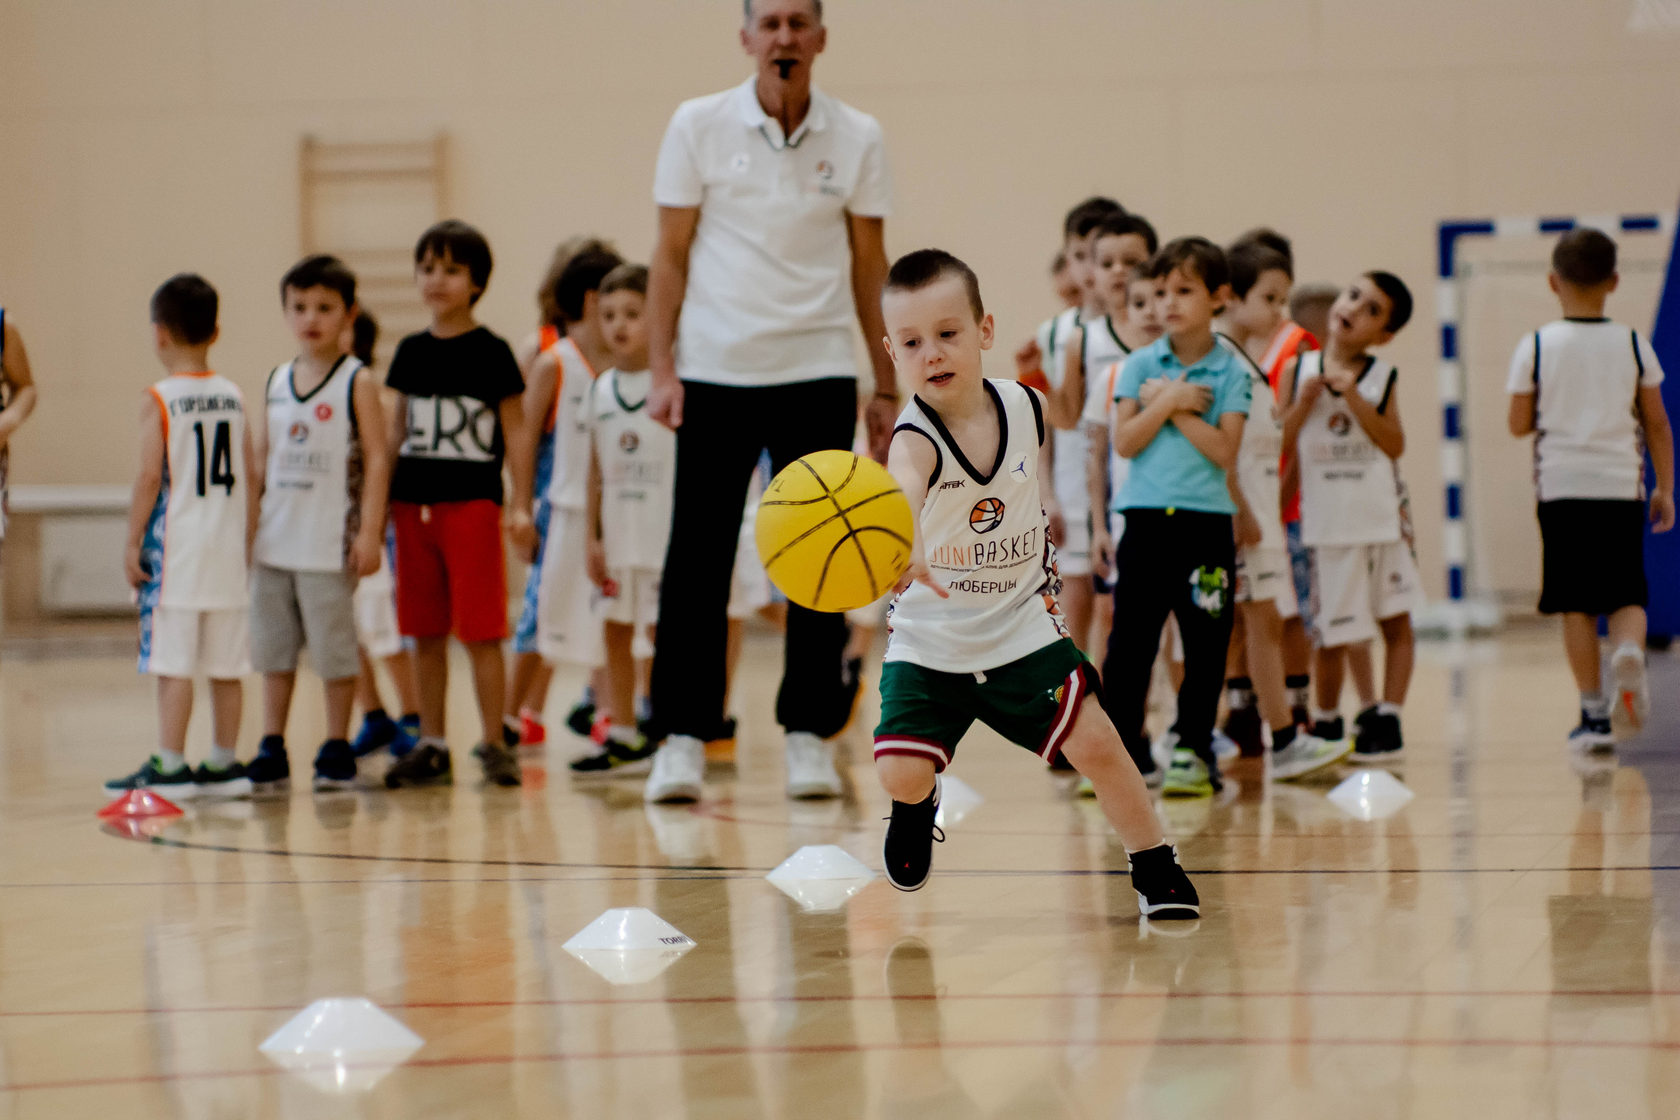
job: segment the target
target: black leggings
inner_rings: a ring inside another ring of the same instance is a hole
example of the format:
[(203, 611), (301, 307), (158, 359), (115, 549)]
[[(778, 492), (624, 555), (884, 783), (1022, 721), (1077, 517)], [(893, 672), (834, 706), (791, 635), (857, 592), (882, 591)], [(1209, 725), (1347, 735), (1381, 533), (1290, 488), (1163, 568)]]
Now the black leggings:
[[(659, 633), (651, 676), (652, 715), (661, 732), (708, 739), (717, 735), (723, 721), (726, 678), (727, 610), (747, 488), (762, 452), (768, 449), (774, 471), (815, 450), (851, 448), (856, 422), (856, 387), (853, 378), (833, 378), (779, 386), (741, 387), (684, 382), (683, 423), (678, 430), (671, 531), (660, 591)], [(839, 732), (849, 715), (849, 694), (843, 682), (843, 656), (848, 632), (844, 615), (814, 612), (789, 604), (783, 678), (777, 704), (777, 719), (784, 728), (829, 737)]]
[(1115, 611), (1104, 664), (1104, 707), (1141, 771), (1153, 769), (1145, 722), (1152, 671), (1168, 615), (1176, 617), (1183, 645), (1185, 674), (1178, 696), (1178, 717), (1174, 727), (1181, 743), (1211, 762), (1211, 742), (1234, 619), (1235, 555), (1232, 518), (1227, 515), (1178, 510), (1132, 509), (1125, 511), (1126, 527), (1116, 551)]

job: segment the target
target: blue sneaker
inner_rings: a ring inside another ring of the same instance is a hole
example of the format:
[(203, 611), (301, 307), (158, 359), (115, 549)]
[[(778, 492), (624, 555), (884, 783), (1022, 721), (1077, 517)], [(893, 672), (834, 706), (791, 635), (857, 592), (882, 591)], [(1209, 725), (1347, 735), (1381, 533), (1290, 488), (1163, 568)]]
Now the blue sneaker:
[(399, 733), (390, 745), (391, 754), (395, 757), (402, 757), (411, 752), (421, 739), (420, 718), (417, 713), (409, 713), (401, 717), (397, 722)]
[(367, 755), (390, 745), (402, 734), (400, 726), (383, 711), (367, 713), (352, 745), (354, 753), (359, 757)]

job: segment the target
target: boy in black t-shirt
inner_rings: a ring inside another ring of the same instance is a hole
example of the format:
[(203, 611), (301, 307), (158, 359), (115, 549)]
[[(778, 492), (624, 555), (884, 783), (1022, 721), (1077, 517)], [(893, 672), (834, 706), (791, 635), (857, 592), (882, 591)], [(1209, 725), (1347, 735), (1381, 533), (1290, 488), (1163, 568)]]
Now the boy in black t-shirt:
[[(452, 629), (469, 651), (483, 733), (477, 749), (486, 781), (509, 787), (521, 784), (518, 762), (505, 738), (501, 714), (505, 670), (501, 645), (507, 634), (507, 597), (501, 532), (503, 523), (516, 548), (528, 556), (535, 542), (528, 454), (507, 454), (506, 441), (522, 439), (522, 376), (509, 344), (474, 320), (472, 309), (487, 286), (492, 264), (489, 246), (477, 229), (452, 219), (428, 228), (415, 247), (416, 279), (433, 321), (429, 329), (404, 338), (391, 360), (387, 385), (402, 395), (392, 434), (400, 449), (392, 479), (391, 515), (395, 532), (398, 621), (402, 632), (416, 640), (421, 704), (421, 736), (415, 748), (394, 764), (385, 778), (389, 788), (447, 778), (451, 769), (445, 737), (448, 638)], [(511, 464), (512, 499), (504, 515), (502, 473), (504, 458)]]

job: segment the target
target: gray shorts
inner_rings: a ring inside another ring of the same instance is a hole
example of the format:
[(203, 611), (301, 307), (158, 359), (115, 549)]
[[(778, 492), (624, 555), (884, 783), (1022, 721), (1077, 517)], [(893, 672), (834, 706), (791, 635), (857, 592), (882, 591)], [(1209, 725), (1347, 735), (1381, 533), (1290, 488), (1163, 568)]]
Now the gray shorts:
[(359, 670), (352, 578), (345, 572), (290, 571), (256, 564), (253, 571), (250, 631), (253, 669), (261, 673), (295, 672), (301, 648), (307, 645), (313, 667), (324, 681), (355, 677)]

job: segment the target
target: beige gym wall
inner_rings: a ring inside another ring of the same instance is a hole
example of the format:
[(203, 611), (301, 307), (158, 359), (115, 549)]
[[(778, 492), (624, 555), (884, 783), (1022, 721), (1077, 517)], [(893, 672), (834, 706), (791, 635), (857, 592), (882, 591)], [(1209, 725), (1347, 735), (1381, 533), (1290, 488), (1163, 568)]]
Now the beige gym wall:
[[(1294, 236), (1302, 280), (1342, 280), (1361, 267), (1390, 267), (1414, 285), (1420, 316), (1393, 348), (1411, 440), (1404, 466), (1416, 498), (1424, 574), (1437, 594), (1440, 582), (1432, 227), (1441, 216), (1667, 209), (1680, 191), (1680, 31), (1638, 36), (1627, 27), (1638, 0), (834, 0), (818, 83), (884, 122), (898, 188), (889, 247), (948, 246), (977, 266), (1004, 340), (990, 369), (1006, 374), (1009, 351), (1052, 306), (1043, 275), (1067, 203), (1099, 190), (1148, 215), (1167, 236), (1195, 231), (1222, 240), (1264, 221)], [(273, 285), (298, 253), (298, 139), (411, 139), (447, 132), (454, 211), (487, 231), (498, 261), (482, 317), (510, 337), (533, 325), (532, 289), (555, 242), (575, 232), (600, 232), (642, 257), (654, 226), (648, 185), (662, 128), (678, 100), (734, 84), (749, 72), (735, 41), (740, 5), (723, 0), (6, 0), (0, 20), (0, 299), (27, 335), (45, 402), (15, 444), (19, 483), (128, 481), (140, 388), (154, 377), (144, 301), (157, 282), (177, 269), (201, 270), (223, 293), (223, 338), (215, 364), (251, 390), (290, 350)], [(1490, 441), (1478, 452), (1523, 455), (1521, 447)]]

